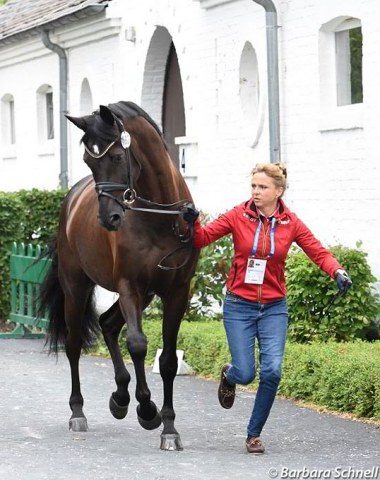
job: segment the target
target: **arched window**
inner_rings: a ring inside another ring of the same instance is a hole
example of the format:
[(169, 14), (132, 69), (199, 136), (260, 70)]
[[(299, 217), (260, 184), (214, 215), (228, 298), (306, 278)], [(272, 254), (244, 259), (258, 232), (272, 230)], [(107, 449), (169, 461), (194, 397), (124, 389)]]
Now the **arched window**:
[(81, 116), (91, 114), (93, 110), (93, 102), (91, 89), (87, 78), (84, 78), (82, 82), (81, 88), (80, 99), (80, 112)]
[(2, 97), (1, 102), (1, 122), (2, 140), (5, 145), (11, 145), (16, 143), (15, 117), (15, 107), (14, 98), (12, 94), (7, 94)]
[(53, 95), (53, 91), (51, 86), (46, 84), (39, 87), (37, 91), (37, 111), (38, 129), (38, 133), (39, 141), (42, 142), (49, 140), (54, 139), (54, 110)]
[(326, 107), (350, 105), (363, 102), (362, 54), (363, 37), (360, 19), (346, 16), (342, 16), (333, 19), (321, 26), (320, 31), (319, 49), (320, 65), (320, 69), (321, 101)]
[(259, 82), (258, 63), (256, 53), (251, 43), (246, 42), (241, 55), (240, 62), (240, 78), (239, 76), (240, 89), (239, 93), (242, 110), (246, 120), (252, 124), (256, 119), (258, 112), (260, 89)]
[(256, 147), (262, 132), (264, 117), (263, 101), (260, 89), (259, 64), (256, 51), (250, 42), (246, 42), (243, 48), (240, 59), (239, 76), (239, 93), (242, 115), (243, 113), (243, 131), (244, 135), (248, 140), (249, 146)]

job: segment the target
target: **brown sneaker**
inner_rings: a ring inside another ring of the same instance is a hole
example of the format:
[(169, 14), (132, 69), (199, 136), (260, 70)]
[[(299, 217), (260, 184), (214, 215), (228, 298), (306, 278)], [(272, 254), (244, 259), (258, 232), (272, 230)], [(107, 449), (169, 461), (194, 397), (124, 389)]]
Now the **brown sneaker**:
[(265, 448), (260, 438), (258, 437), (247, 437), (246, 444), (246, 446), (248, 453), (255, 454), (257, 455), (262, 454), (265, 452)]
[(221, 370), (221, 375), (220, 382), (218, 390), (218, 398), (221, 406), (226, 409), (230, 409), (233, 405), (235, 398), (235, 392), (236, 386), (229, 383), (226, 378), (226, 373), (231, 366), (230, 364), (225, 364)]

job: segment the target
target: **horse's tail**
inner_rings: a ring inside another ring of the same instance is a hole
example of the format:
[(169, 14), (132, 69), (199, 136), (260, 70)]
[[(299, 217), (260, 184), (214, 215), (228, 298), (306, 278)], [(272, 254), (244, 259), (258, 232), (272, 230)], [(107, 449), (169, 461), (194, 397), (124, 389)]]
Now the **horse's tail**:
[[(49, 349), (49, 353), (58, 353), (59, 349), (65, 345), (68, 332), (65, 320), (65, 310), (64, 306), (65, 298), (63, 290), (58, 277), (58, 255), (56, 237), (50, 244), (44, 256), (51, 259), (51, 266), (40, 288), (38, 317), (43, 318), (47, 315), (49, 321), (47, 331), (46, 345)], [(93, 288), (87, 302), (85, 314), (82, 323), (81, 336), (82, 346), (85, 350), (93, 346), (99, 332), (99, 324), (93, 300)]]
[(49, 347), (49, 353), (57, 353), (60, 346), (65, 344), (67, 334), (67, 330), (65, 322), (64, 307), (64, 293), (58, 278), (58, 259), (56, 237), (49, 245), (48, 249), (44, 255), (45, 258), (50, 258), (52, 263), (50, 268), (43, 282), (40, 287), (39, 298), (39, 304), (38, 317), (43, 319), (46, 315), (49, 320), (47, 331), (46, 345)]

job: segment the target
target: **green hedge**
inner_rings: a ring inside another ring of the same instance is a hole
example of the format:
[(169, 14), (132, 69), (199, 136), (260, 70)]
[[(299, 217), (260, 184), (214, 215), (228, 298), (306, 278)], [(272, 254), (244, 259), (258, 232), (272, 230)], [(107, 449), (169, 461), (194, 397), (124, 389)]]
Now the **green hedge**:
[(7, 319), (9, 314), (10, 304), (10, 291), (9, 262), (11, 246), (12, 242), (37, 243), (46, 244), (55, 232), (58, 222), (58, 215), (59, 209), (66, 192), (61, 190), (55, 191), (43, 191), (34, 189), (29, 191), (24, 190), (17, 192), (0, 192), (0, 283), (2, 288), (0, 295), (0, 319)]
[[(357, 341), (352, 343), (339, 343), (331, 342), (325, 343), (299, 344), (288, 342), (286, 346), (283, 374), (279, 393), (289, 397), (308, 401), (337, 411), (353, 413), (359, 416), (380, 420), (380, 342), (367, 342)], [(185, 359), (196, 373), (218, 380), (221, 366), (230, 360), (223, 324), (217, 321), (185, 322), (181, 326), (178, 341), (178, 348), (185, 350)], [(149, 321), (144, 324), (144, 331), (148, 338), (148, 353), (146, 363), (152, 366), (157, 348), (162, 348), (161, 335), (161, 321)], [(125, 344), (124, 336), (121, 336), (121, 345), (124, 356), (129, 359)], [(109, 354), (102, 342), (96, 351), (101, 354)]]
[(328, 342), (323, 344), (315, 343), (304, 345), (293, 343), (288, 343), (281, 387), (281, 393), (294, 398), (306, 400), (332, 409), (337, 411), (353, 413), (361, 417), (366, 417), (380, 420), (380, 341), (372, 343), (358, 341), (351, 343), (344, 343)]
[(339, 341), (349, 341), (355, 339), (366, 339), (372, 336), (379, 338), (379, 328), (375, 322), (380, 313), (380, 306), (379, 295), (373, 291), (372, 286), (376, 279), (372, 274), (367, 259), (367, 254), (361, 250), (359, 243), (355, 249), (348, 248), (341, 245), (330, 247), (331, 252), (348, 272), (353, 282), (353, 286), (343, 298), (339, 298), (329, 309), (328, 306), (337, 292), (336, 283), (307, 258), (304, 253), (298, 249), (293, 249), (286, 262), (286, 279), (288, 294), (289, 318), (290, 322), (289, 337), (293, 340), (304, 343), (316, 340), (325, 341), (333, 339)]
[[(347, 270), (352, 278), (354, 283), (352, 288), (345, 297), (340, 299), (326, 312), (326, 307), (337, 290), (335, 283), (318, 268), (302, 253), (294, 249), (287, 259), (287, 280), (290, 321), (289, 338), (304, 343), (320, 340), (325, 341), (331, 339), (347, 341), (358, 338), (367, 339), (380, 338), (380, 328), (376, 320), (380, 313), (379, 296), (372, 291), (371, 286), (375, 280), (367, 262), (367, 255), (360, 248), (350, 249), (341, 246), (331, 247), (333, 253)], [(0, 319), (7, 319), (9, 311), (9, 264), (10, 246), (13, 241), (45, 244), (57, 229), (58, 213), (65, 191), (42, 191), (35, 189), (30, 191), (21, 191), (14, 193), (0, 193), (0, 280), (3, 288), (0, 294)], [(212, 317), (215, 304), (221, 305), (224, 297), (224, 287), (233, 254), (233, 248), (231, 238), (227, 236), (202, 250), (196, 273), (191, 282), (191, 301), (185, 318), (191, 320), (202, 320), (205, 315)], [(146, 317), (157, 318), (161, 316), (161, 303), (156, 300), (147, 312)], [(203, 221), (207, 223), (210, 219), (205, 215)]]

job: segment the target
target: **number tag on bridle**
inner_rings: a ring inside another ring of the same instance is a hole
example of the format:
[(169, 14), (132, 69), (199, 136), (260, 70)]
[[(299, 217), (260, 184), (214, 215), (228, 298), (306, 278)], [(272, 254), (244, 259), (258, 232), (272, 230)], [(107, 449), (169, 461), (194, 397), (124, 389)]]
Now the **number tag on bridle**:
[(127, 131), (123, 130), (125, 131), (121, 132), (120, 141), (123, 148), (126, 149), (130, 147), (131, 143), (131, 139), (130, 135)]

